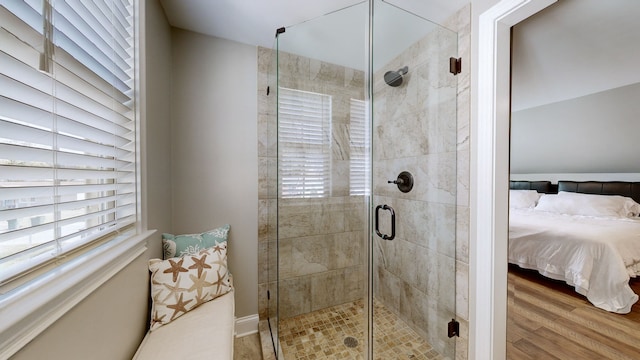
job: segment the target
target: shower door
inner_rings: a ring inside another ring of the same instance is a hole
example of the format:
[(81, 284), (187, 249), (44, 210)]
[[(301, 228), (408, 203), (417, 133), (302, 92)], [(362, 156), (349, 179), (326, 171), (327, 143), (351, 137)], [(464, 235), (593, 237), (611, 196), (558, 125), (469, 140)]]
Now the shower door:
[[(429, 353), (451, 359), (455, 357), (455, 338), (449, 338), (449, 324), (455, 330), (456, 252), (457, 77), (450, 71), (451, 58), (457, 58), (457, 34), (384, 1), (374, 1), (372, 21), (371, 77), (372, 195), (371, 214), (372, 232), (371, 266), (373, 301), (372, 343), (374, 358), (394, 358), (394, 353), (419, 356), (427, 347)], [(392, 350), (385, 339), (394, 332), (406, 331), (410, 341)], [(397, 316), (401, 321), (390, 324), (385, 318)]]
[(363, 144), (368, 143), (368, 125), (365, 81), (368, 4), (363, 2), (299, 24), (279, 29), (277, 37), (277, 237), (277, 334), (273, 339), (279, 359), (341, 358), (348, 359), (366, 359), (366, 309), (367, 259), (366, 252), (367, 196), (365, 192), (369, 185), (365, 176), (369, 171), (364, 161), (369, 157)]
[(275, 242), (269, 242), (269, 260), (267, 269), (269, 301), (268, 317), (277, 359), (329, 358), (376, 359), (414, 358), (454, 358), (455, 340), (448, 337), (449, 324), (455, 317), (456, 142), (456, 76), (449, 72), (450, 57), (457, 57), (457, 34), (386, 2), (371, 0), (289, 27), (278, 29), (276, 39), (276, 83), (269, 86), (277, 96), (277, 119), (273, 126), (275, 162), (268, 186), (274, 190), (269, 198), (269, 218), (275, 215)]

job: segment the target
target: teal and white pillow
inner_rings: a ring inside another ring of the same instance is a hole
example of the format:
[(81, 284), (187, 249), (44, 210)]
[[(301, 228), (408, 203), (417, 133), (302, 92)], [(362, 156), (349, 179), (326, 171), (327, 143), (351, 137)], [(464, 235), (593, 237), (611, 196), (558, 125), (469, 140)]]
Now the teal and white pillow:
[(201, 250), (215, 246), (227, 241), (230, 226), (226, 223), (224, 226), (199, 234), (194, 234), (174, 235), (166, 233), (162, 234), (163, 240), (163, 257), (166, 259), (188, 255), (197, 255)]

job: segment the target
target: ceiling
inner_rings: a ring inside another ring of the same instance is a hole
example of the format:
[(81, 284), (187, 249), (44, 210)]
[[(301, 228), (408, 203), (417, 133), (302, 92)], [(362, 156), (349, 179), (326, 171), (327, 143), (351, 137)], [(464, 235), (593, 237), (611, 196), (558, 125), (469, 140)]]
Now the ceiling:
[[(363, 0), (329, 0), (313, 1), (291, 0), (160, 0), (170, 24), (175, 27), (252, 45), (257, 45), (272, 48), (276, 29), (293, 25), (363, 2)], [(438, 24), (470, 1), (467, 0), (386, 0), (384, 2), (389, 3), (422, 16)]]
[(640, 82), (640, 0), (559, 0), (557, 3), (516, 25), (513, 30), (512, 101), (512, 110), (516, 111), (551, 103), (575, 98)]
[[(512, 109), (515, 111), (582, 96), (622, 86), (640, 82), (640, 20), (640, 0), (560, 0), (553, 5), (514, 27)], [(358, 4), (366, 10), (362, 0), (337, 0), (305, 1), (303, 7), (300, 0), (160, 0), (170, 24), (175, 27), (251, 45), (273, 48), (276, 29), (301, 24), (293, 32), (302, 37), (304, 28), (307, 36), (321, 36), (336, 49), (336, 43), (343, 42), (338, 51), (323, 51), (319, 41), (306, 41), (306, 50), (317, 50), (317, 54), (303, 54), (323, 60), (358, 68), (364, 63), (364, 34), (361, 41), (346, 35), (354, 32), (342, 30), (342, 26), (357, 26), (361, 20), (348, 11), (334, 11)], [(385, 2), (439, 23), (469, 2), (468, 0), (386, 0)], [(411, 38), (394, 34), (395, 26), (389, 25), (381, 34), (387, 36), (387, 42), (381, 41), (386, 49), (404, 49)], [(330, 13), (334, 13), (312, 22), (304, 22)], [(385, 56), (394, 57), (394, 51), (387, 51)], [(389, 18), (389, 23), (393, 25), (393, 18)]]
[[(275, 46), (275, 33), (278, 28), (285, 27), (286, 31), (279, 44), (280, 50), (360, 70), (365, 70), (366, 39), (368, 2), (361, 0), (336, 0), (306, 1), (303, 7), (297, 0), (161, 0), (170, 24), (175, 27), (248, 44), (271, 48)], [(373, 34), (377, 41), (374, 49), (375, 69), (386, 64), (402, 51), (432, 30), (436, 23), (440, 23), (467, 4), (468, 0), (379, 0), (375, 5), (377, 27)]]

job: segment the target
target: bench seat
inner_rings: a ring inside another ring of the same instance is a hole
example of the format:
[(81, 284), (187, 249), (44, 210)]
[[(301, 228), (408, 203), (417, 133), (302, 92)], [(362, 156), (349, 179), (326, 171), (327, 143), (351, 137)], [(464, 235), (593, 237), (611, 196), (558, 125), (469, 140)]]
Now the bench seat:
[(185, 359), (193, 360), (206, 359), (233, 360), (234, 328), (235, 324), (234, 309), (234, 290), (226, 294), (199, 306), (169, 323), (146, 334), (133, 359), (138, 360)]

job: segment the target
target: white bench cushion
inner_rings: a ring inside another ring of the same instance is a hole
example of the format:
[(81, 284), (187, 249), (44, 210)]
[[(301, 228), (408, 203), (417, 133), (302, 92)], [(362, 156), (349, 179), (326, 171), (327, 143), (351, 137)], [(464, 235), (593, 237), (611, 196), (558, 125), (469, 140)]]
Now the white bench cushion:
[(233, 360), (234, 322), (234, 290), (192, 310), (171, 322), (147, 333), (134, 357), (135, 360), (182, 359), (196, 360), (201, 359), (218, 359)]

